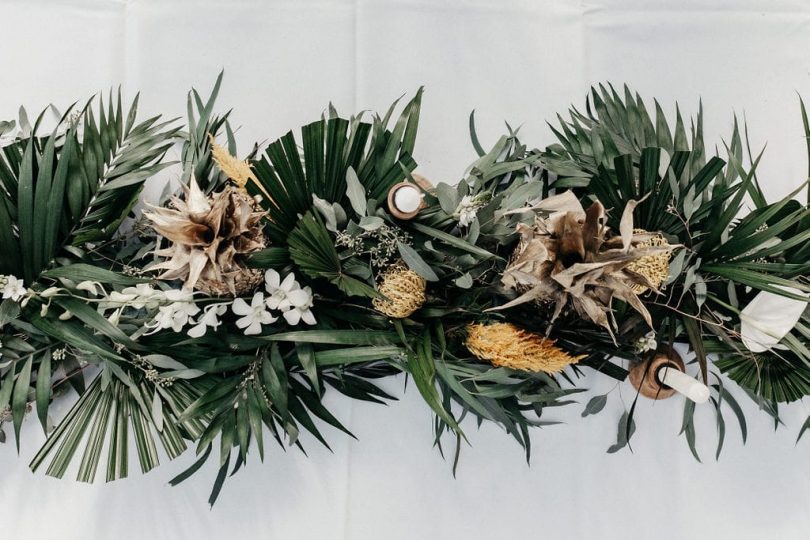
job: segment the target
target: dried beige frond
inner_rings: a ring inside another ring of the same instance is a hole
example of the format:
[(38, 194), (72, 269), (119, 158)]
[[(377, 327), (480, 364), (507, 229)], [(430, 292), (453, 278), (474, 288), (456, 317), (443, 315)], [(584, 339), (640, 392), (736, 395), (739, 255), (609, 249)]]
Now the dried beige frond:
[(587, 355), (573, 356), (557, 347), (554, 340), (523, 330), (509, 323), (496, 323), (488, 325), (474, 324), (467, 326), (468, 335), (465, 343), (468, 349), (479, 359), (488, 361), (497, 366), (526, 371), (552, 373), (557, 373), (570, 364), (576, 363)]

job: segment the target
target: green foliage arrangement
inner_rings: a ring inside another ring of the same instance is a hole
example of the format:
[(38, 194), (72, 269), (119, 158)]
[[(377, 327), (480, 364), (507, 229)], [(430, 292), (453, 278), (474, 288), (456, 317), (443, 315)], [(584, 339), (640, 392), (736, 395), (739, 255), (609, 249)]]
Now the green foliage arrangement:
[[(9, 422), (18, 445), (23, 420), (35, 414), (48, 437), (30, 467), (60, 478), (74, 465), (78, 481), (93, 482), (102, 466), (107, 482), (128, 476), (132, 441), (143, 473), (195, 446), (199, 460), (171, 482), (180, 483), (212, 460), (218, 470), (209, 502), (214, 503), (227, 476), (256, 454), (263, 460), (266, 441), (303, 449), (302, 430), (327, 446), (324, 425), (351, 434), (321, 401), (326, 392), (337, 391), (353, 399), (382, 403), (394, 399), (376, 381), (405, 372), (434, 414), (435, 445), (441, 450), (449, 437), (455, 467), (470, 418), (497, 423), (530, 454), (530, 427), (553, 424), (553, 408), (573, 404), (588, 371), (622, 381), (662, 355), (694, 354), (698, 381), (718, 418), (718, 457), (725, 437), (724, 411), (732, 411), (746, 439), (746, 420), (728, 382), (732, 381), (779, 424), (779, 405), (810, 395), (810, 207), (796, 199), (808, 182), (780, 201), (767, 202), (756, 174), (762, 154), (754, 156), (736, 120), (731, 137), (717, 155), (707, 155), (701, 110), (687, 128), (679, 110), (672, 127), (657, 101), (652, 115), (640, 96), (608, 86), (593, 88), (583, 113), (575, 107), (552, 127), (558, 141), (538, 150), (525, 145), (511, 128), (487, 151), (478, 139), (472, 114), (469, 133), (478, 156), (457, 185), (433, 184), (416, 174), (414, 154), (423, 91), (384, 113), (342, 117), (330, 106), (319, 119), (239, 159), (229, 115), (214, 112), (222, 74), (208, 99), (190, 91), (187, 120), (138, 119), (138, 98), (126, 109), (119, 94), (72, 106), (45, 132), (47, 110), (31, 125), (22, 111), (19, 122), (0, 122), (0, 440)], [(144, 182), (170, 166), (177, 180), (156, 206), (138, 206)], [(638, 394), (620, 420), (614, 453), (629, 444)], [(686, 399), (682, 431), (695, 458), (694, 400)], [(64, 418), (51, 420), (49, 404), (70, 392), (79, 396)], [(589, 400), (582, 416), (600, 413), (610, 397), (602, 394)], [(803, 102), (801, 108), (810, 152), (810, 129)], [(182, 158), (176, 163), (165, 158), (173, 146)]]

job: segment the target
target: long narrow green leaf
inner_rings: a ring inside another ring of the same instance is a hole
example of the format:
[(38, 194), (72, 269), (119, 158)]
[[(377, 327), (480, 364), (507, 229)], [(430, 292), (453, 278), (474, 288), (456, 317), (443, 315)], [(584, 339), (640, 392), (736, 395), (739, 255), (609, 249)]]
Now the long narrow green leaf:
[(20, 429), (26, 413), (33, 358), (33, 355), (29, 355), (25, 363), (17, 376), (12, 396), (11, 403), (13, 422), (16, 444), (18, 452), (20, 448)]
[(37, 372), (36, 389), (36, 404), (37, 414), (44, 431), (47, 433), (48, 428), (47, 415), (51, 394), (51, 350), (47, 349), (42, 356)]

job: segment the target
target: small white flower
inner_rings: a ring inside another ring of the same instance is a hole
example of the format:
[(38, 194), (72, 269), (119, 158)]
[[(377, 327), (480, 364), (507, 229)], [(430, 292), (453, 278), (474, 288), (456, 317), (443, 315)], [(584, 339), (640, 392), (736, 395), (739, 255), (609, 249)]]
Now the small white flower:
[(25, 296), (20, 303), (21, 308), (25, 308), (28, 304), (29, 302), (36, 294), (34, 290), (29, 288), (26, 292)]
[(115, 310), (114, 310), (112, 314), (106, 318), (112, 324), (116, 326), (119, 324), (123, 309), (124, 308), (119, 308)]
[(117, 308), (127, 306), (137, 298), (137, 295), (133, 294), (126, 294), (117, 291), (113, 291), (105, 298), (107, 299), (99, 304), (103, 309), (112, 308)]
[(657, 349), (658, 345), (656, 338), (656, 334), (654, 331), (650, 331), (642, 337), (637, 340), (635, 344), (636, 351), (639, 353), (643, 353), (648, 351)]
[(43, 298), (49, 298), (56, 295), (60, 290), (60, 288), (58, 287), (49, 287), (40, 293), (39, 297), (40, 296)]
[(101, 283), (87, 280), (81, 282), (76, 285), (76, 290), (82, 290), (89, 293), (94, 296), (99, 296), (104, 293), (104, 289)]
[(290, 308), (291, 304), (288, 298), (290, 292), (300, 289), (300, 286), (296, 280), (294, 274), (290, 273), (282, 281), (278, 272), (272, 269), (266, 271), (265, 276), (265, 288), (270, 295), (266, 302), (268, 309), (285, 311)]
[(463, 197), (457, 209), (459, 225), (463, 227), (469, 226), (475, 219), (477, 214), (477, 206), (473, 204), (471, 196), (468, 195)]
[(125, 294), (134, 294), (136, 297), (131, 306), (136, 309), (146, 308), (147, 310), (154, 309), (167, 300), (172, 301), (176, 301), (193, 302), (193, 294), (186, 291), (169, 291), (165, 292), (154, 288), (150, 285), (142, 282), (134, 287), (128, 287), (121, 291)]
[(161, 295), (165, 297), (165, 299), (171, 302), (177, 302), (192, 303), (194, 300), (194, 292), (182, 289), (171, 289), (164, 292), (160, 292)]
[(233, 302), (232, 309), (233, 313), (242, 317), (236, 321), (236, 326), (244, 331), (244, 335), (253, 335), (261, 333), (262, 329), (262, 325), (267, 325), (277, 321), (277, 317), (274, 317), (267, 309), (265, 301), (264, 294), (260, 292), (256, 292), (249, 306), (244, 299), (238, 298)]
[(171, 290), (163, 293), (166, 299), (173, 303), (158, 307), (158, 313), (153, 320), (145, 325), (152, 330), (148, 333), (153, 333), (163, 329), (171, 328), (175, 332), (179, 332), (190, 322), (190, 318), (200, 312), (200, 308), (193, 302), (193, 293), (187, 291), (177, 290)]
[(174, 293), (171, 299), (163, 291), (155, 289), (148, 284), (138, 284), (137, 286), (124, 288), (122, 291), (112, 291), (101, 304), (102, 309), (126, 307), (131, 307), (137, 309), (141, 309), (145, 308), (151, 310), (155, 309), (167, 300), (172, 301), (179, 301), (192, 302), (193, 298), (190, 293), (184, 293), (181, 291), (168, 291)]
[(27, 293), (23, 280), (12, 275), (8, 275), (4, 286), (2, 290), (2, 299), (10, 299), (15, 302), (20, 301)]
[(203, 314), (196, 320), (195, 325), (186, 332), (191, 337), (196, 338), (201, 337), (207, 332), (208, 326), (215, 330), (222, 324), (218, 317), (225, 313), (227, 309), (227, 303), (221, 303), (219, 304), (213, 304), (206, 306), (203, 310)]
[(313, 306), (313, 297), (310, 287), (305, 288), (292, 291), (286, 295), (291, 307), (282, 314), (289, 325), (296, 325), (302, 320), (309, 325), (314, 325), (316, 321), (310, 308)]
[(477, 211), (492, 199), (489, 193), (486, 192), (475, 195), (467, 195), (462, 198), (453, 215), (458, 220), (460, 227), (468, 227), (474, 222), (477, 216)]

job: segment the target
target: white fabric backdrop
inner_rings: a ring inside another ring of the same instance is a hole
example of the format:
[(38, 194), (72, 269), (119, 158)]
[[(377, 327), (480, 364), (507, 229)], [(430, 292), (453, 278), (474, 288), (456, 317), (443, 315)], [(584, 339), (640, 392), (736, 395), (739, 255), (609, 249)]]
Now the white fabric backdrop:
[[(183, 116), (186, 90), (193, 85), (206, 94), (221, 66), (226, 70), (220, 108), (234, 107), (243, 150), (254, 141), (273, 138), (318, 116), (330, 99), (342, 111), (385, 108), (398, 95), (426, 86), (416, 157), (422, 174), (436, 180), (456, 181), (475, 154), (468, 142), (467, 117), (476, 108), (481, 139), (491, 143), (502, 132), (502, 119), (521, 124), (525, 141), (540, 147), (552, 140), (545, 122), (573, 102), (581, 104), (589, 84), (603, 81), (628, 82), (650, 100), (655, 95), (671, 113), (676, 98), (688, 114), (704, 99), (707, 139), (718, 142), (730, 133), (732, 112), (746, 113), (755, 147), (770, 144), (760, 173), (768, 196), (784, 196), (805, 178), (805, 158), (796, 91), (810, 97), (810, 5), (801, 0), (651, 0), (424, 0), (248, 1), (134, 0), (0, 1), (0, 118), (13, 118), (20, 103), (35, 112), (52, 101), (60, 106), (122, 82), (128, 96), (141, 89), (143, 110)], [(113, 484), (82, 485), (31, 474), (26, 465), (44, 436), (34, 420), (27, 426), (20, 459), (10, 443), (0, 448), (0, 538), (120, 539), (253, 538), (626, 538), (801, 539), (810, 536), (809, 438), (794, 446), (796, 432), (809, 411), (803, 403), (782, 411), (790, 429), (778, 429), (737, 390), (749, 418), (749, 443), (743, 448), (738, 428), (729, 414), (726, 446), (719, 462), (713, 461), (714, 421), (711, 411), (701, 411), (697, 428), (704, 464), (695, 463), (679, 431), (681, 399), (639, 404), (633, 453), (604, 454), (615, 438), (615, 423), (633, 393), (626, 383), (613, 391), (607, 409), (598, 417), (580, 418), (581, 405), (560, 409), (555, 416), (568, 424), (534, 431), (532, 466), (525, 464), (520, 448), (496, 427), (467, 425), (473, 447), (463, 449), (458, 477), (431, 446), (430, 415), (413, 388), (404, 393), (400, 377), (383, 385), (402, 399), (387, 407), (361, 404), (329, 394), (326, 401), (359, 438), (358, 442), (326, 427), (333, 453), (306, 439), (310, 457), (274, 449), (263, 465), (256, 459), (227, 484), (213, 511), (205, 503), (215, 472), (213, 465), (175, 489), (165, 482), (193, 461), (190, 454), (153, 472)], [(615, 384), (602, 377), (590, 377), (595, 392), (608, 392)]]

